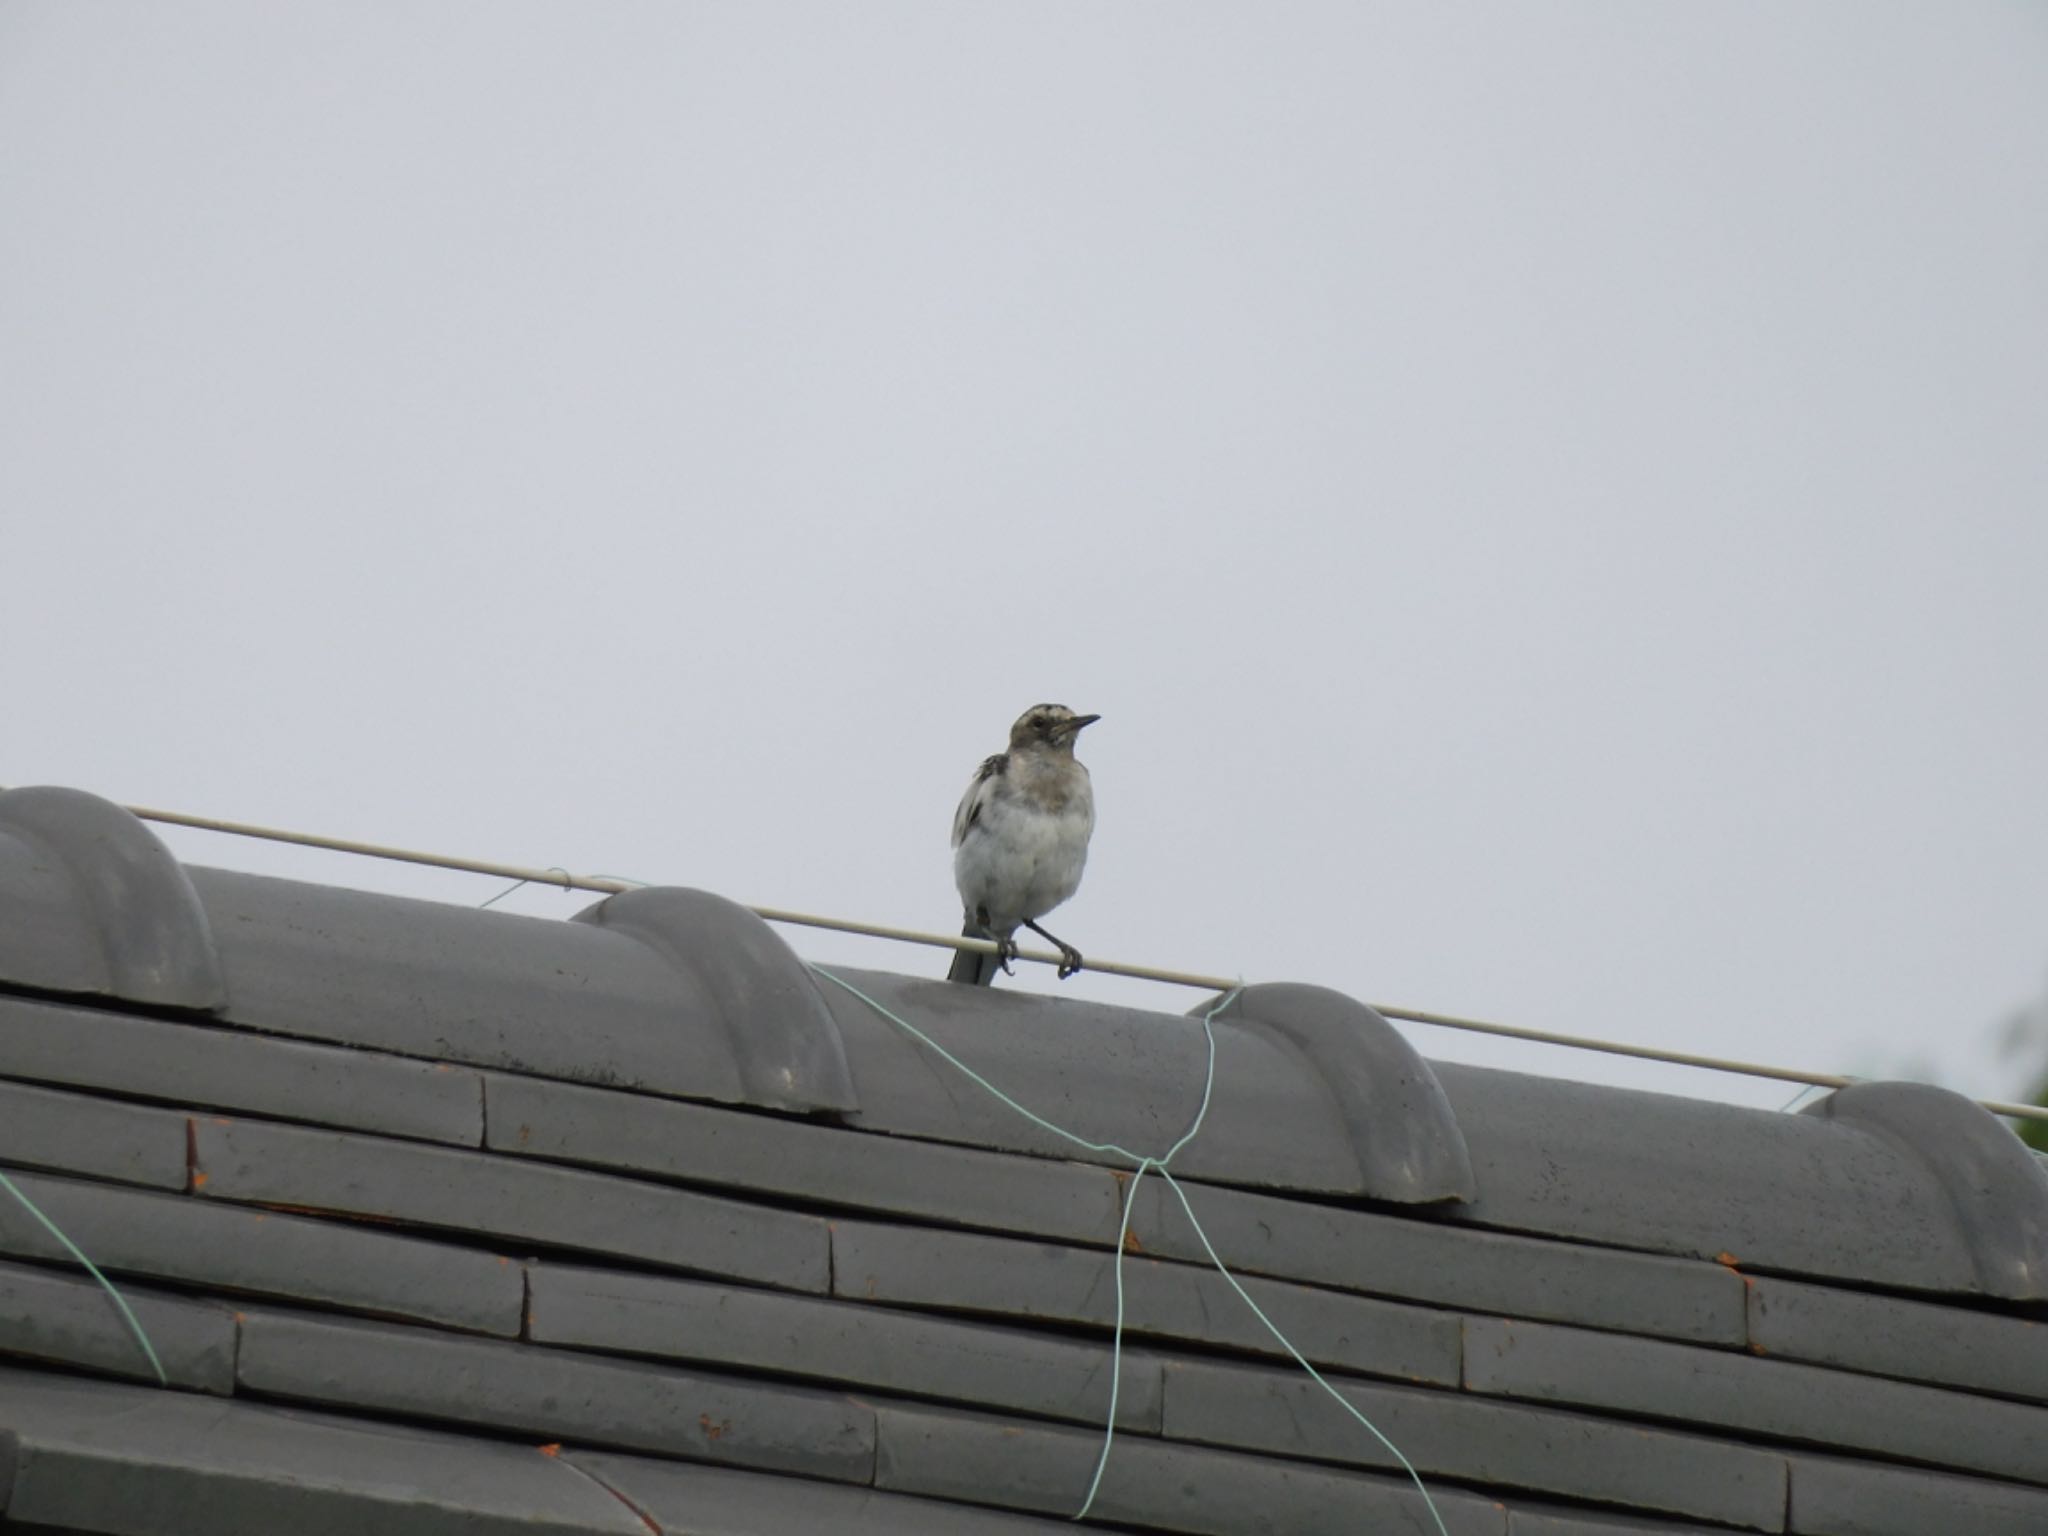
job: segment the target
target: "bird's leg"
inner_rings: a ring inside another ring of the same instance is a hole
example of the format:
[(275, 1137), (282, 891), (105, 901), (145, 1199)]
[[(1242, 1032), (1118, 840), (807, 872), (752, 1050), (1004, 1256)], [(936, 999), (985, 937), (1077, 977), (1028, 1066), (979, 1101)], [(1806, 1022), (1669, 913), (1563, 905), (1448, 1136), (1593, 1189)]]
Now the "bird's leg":
[(1060, 952), (1061, 962), (1057, 974), (1062, 981), (1083, 969), (1083, 957), (1077, 949), (1047, 932), (1034, 921), (1026, 920), (1024, 925), (1056, 948)]
[(1005, 975), (1014, 975), (1011, 963), (1017, 956), (1018, 951), (1013, 932), (1006, 936), (998, 936), (991, 925), (987, 906), (983, 904), (975, 907), (974, 920), (982, 929), (985, 935), (997, 942), (996, 960)]

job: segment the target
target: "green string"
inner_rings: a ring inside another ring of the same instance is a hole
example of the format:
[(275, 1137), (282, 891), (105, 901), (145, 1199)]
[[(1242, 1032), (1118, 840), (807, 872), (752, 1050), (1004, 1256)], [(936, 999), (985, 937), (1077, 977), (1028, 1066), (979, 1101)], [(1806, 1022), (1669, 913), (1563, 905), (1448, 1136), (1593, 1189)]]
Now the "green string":
[(0, 1172), (0, 1183), (69, 1253), (98, 1283), (112, 1300), (147, 1357), (161, 1385), (169, 1386), (168, 1377), (141, 1324), (121, 1294), (98, 1268), (44, 1212), (8, 1178), (4, 1172)]
[(1146, 1172), (1156, 1170), (1174, 1192), (1211, 1263), (1271, 1335), (1323, 1390), (1364, 1427), (1396, 1458), (1422, 1497), (1441, 1536), (1448, 1536), (1447, 1528), (1418, 1472), (1401, 1450), (1306, 1359), (1224, 1265), (1204, 1231), (1183, 1188), (1171, 1174), (1168, 1164), (1198, 1133), (1210, 1108), (1215, 1076), (1216, 1040), (1212, 1020), (1239, 998), (1243, 984), (1233, 988), (1201, 1016), (1208, 1049), (1201, 1102), (1187, 1131), (1160, 1158), (1139, 1154), (1117, 1144), (1090, 1141), (1048, 1120), (1014, 1099), (921, 1030), (849, 982), (808, 961), (809, 969), (843, 989), (927, 1047), (1004, 1105), (1042, 1129), (1074, 1145), (1093, 1152), (1114, 1154), (1130, 1160), (1135, 1167), (1124, 1200), (1114, 1259), (1115, 1307), (1109, 1410), (1102, 1447), (1086, 1497), (1072, 1520), (1085, 1520), (1096, 1498), (1114, 1441), (1121, 1374), (1121, 1353), (1125, 1322), (1123, 1264), (1137, 1190)]

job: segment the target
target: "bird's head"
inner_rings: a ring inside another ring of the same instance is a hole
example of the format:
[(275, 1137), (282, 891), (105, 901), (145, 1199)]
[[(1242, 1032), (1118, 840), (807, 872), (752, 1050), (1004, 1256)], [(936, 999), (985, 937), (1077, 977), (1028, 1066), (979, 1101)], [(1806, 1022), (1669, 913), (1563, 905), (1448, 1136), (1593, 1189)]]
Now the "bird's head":
[(1065, 706), (1056, 704), (1036, 704), (1018, 718), (1011, 730), (1009, 743), (1012, 750), (1032, 748), (1042, 749), (1049, 748), (1070, 753), (1080, 730), (1099, 719), (1095, 714), (1080, 715)]

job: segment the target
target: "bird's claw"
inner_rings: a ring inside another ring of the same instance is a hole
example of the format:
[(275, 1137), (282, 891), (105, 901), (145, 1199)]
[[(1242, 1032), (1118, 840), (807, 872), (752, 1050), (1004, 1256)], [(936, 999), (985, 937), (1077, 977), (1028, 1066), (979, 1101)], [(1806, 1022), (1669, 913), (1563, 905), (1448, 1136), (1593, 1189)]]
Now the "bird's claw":
[(1011, 962), (1019, 955), (1018, 946), (1013, 938), (1000, 940), (996, 954), (1000, 968), (1005, 975), (1014, 975)]
[(1083, 957), (1078, 950), (1069, 945), (1058, 942), (1057, 946), (1061, 956), (1061, 961), (1057, 973), (1059, 979), (1064, 980), (1079, 972), (1083, 967)]

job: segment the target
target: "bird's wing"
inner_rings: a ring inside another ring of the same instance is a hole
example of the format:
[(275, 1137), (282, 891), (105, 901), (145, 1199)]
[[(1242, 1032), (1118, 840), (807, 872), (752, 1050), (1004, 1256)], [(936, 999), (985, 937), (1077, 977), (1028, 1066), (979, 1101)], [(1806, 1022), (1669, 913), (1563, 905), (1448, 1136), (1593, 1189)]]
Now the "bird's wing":
[(996, 754), (983, 761), (970, 782), (956, 810), (951, 837), (951, 846), (958, 847), (976, 822), (995, 790), (996, 782), (1006, 771), (1008, 763), (1007, 754)]

